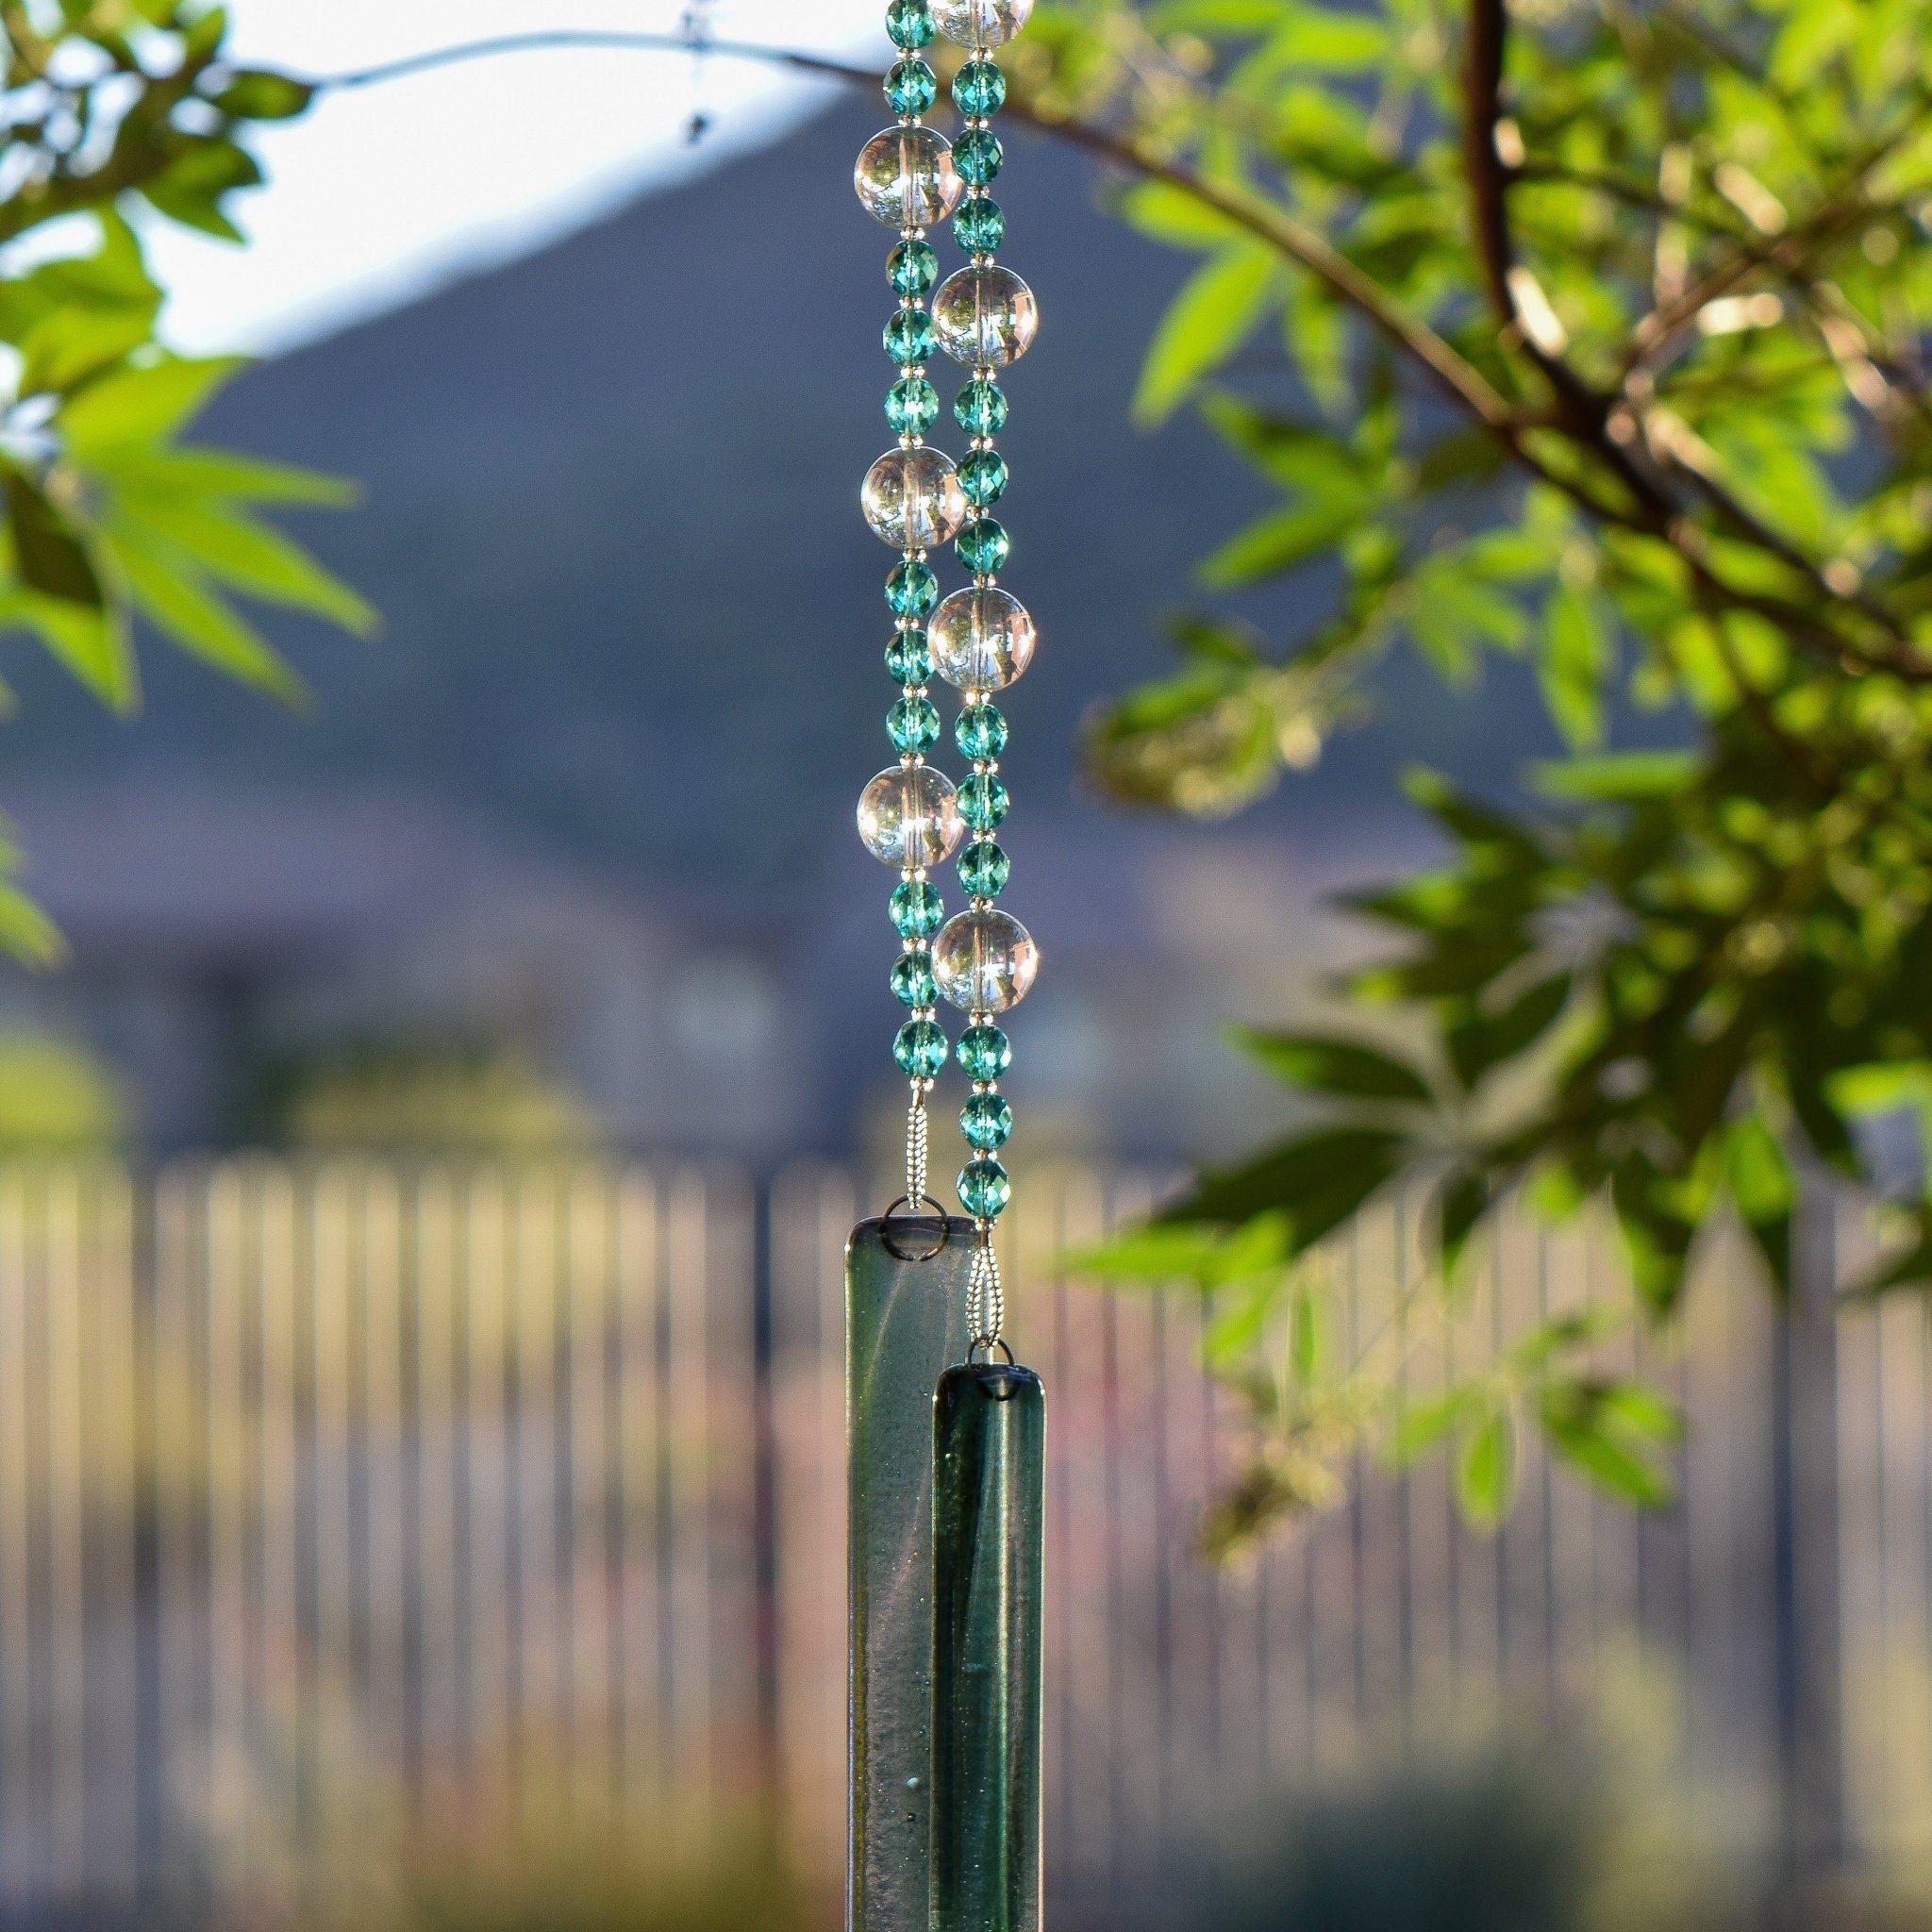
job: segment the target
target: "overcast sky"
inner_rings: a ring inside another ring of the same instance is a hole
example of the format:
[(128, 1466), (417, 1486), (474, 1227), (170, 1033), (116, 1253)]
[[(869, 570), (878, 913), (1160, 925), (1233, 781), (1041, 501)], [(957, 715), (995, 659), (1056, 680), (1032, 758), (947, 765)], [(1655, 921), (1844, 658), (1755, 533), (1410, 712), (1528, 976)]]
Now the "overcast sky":
[[(683, 57), (609, 50), (530, 52), (475, 61), (324, 98), (301, 123), (264, 130), (258, 144), (271, 184), (234, 204), (252, 244), (244, 251), (156, 223), (152, 254), (161, 280), (174, 291), (166, 333), (181, 348), (269, 351), (312, 338), (406, 299), (451, 275), (524, 252), (635, 192), (780, 134), (824, 97), (824, 88), (744, 62)], [(541, 9), (510, 0), (230, 0), (236, 58), (309, 75), (347, 72), (423, 50), (534, 26), (675, 30), (685, 0), (561, 0)], [(713, 34), (884, 62), (881, 0), (717, 0), (708, 8)], [(684, 131), (699, 108), (712, 120), (711, 134), (693, 151)]]

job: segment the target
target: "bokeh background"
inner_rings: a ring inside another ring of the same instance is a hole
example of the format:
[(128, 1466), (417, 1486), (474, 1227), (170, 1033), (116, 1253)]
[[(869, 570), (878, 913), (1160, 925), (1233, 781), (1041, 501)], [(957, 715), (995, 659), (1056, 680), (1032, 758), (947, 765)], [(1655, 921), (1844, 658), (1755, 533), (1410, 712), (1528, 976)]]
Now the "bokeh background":
[[(853, 1216), (884, 1198), (899, 1109), (882, 876), (851, 833), (852, 800), (884, 756), (880, 553), (855, 513), (856, 481), (878, 449), (879, 237), (850, 198), (849, 161), (880, 112), (826, 88), (614, 51), (481, 63), (341, 99), (270, 144), (247, 256), (167, 242), (179, 342), (264, 351), (207, 420), (212, 440), (358, 479), (358, 507), (293, 524), (384, 615), (373, 644), (280, 624), (314, 702), (287, 712), (157, 652), (138, 724), (116, 724), (25, 649), (0, 787), (73, 961), (0, 981), (0, 1923), (29, 1925), (763, 1928), (836, 1923), (842, 1850), (843, 1708), (839, 1250)], [(1356, 1470), (1352, 1500), (1233, 1574), (1197, 1556), (1200, 1511), (1233, 1465), (1192, 1304), (1069, 1283), (1055, 1259), (1147, 1203), (1182, 1163), (1250, 1142), (1282, 1105), (1220, 1029), (1305, 1012), (1355, 938), (1326, 899), (1418, 857), (1392, 777), (1411, 758), (1482, 778), (1543, 749), (1537, 704), (1506, 675), (1460, 696), (1397, 668), (1364, 726), (1238, 824), (1192, 828), (1122, 815), (1082, 794), (1074, 742), (1084, 710), (1166, 662), (1160, 625), (1200, 556), (1260, 497), (1198, 426), (1128, 427), (1135, 371), (1181, 266), (1108, 218), (1104, 175), (1022, 135), (1001, 192), (1046, 325), (1011, 386), (1014, 566), (1045, 643), (1011, 705), (1014, 895), (1046, 958), (1015, 1033), (1014, 1335), (1054, 1391), (1048, 1890), (1057, 1924), (1507, 1927), (1750, 1923), (1824, 1887), (1826, 1924), (1911, 1909), (1932, 1845), (1932, 1360), (1916, 1304), (1808, 1332), (1777, 1319), (1739, 1257), (1718, 1254), (1695, 1325), (1648, 1358), (1692, 1420), (1677, 1506), (1643, 1519), (1537, 1465), (1500, 1537), (1462, 1527), (1439, 1474)], [(243, 46), (304, 71), (338, 70), (513, 24), (508, 8), (328, 8), (238, 0)], [(1614, 1244), (1521, 1224), (1432, 1350), (1465, 1374), (1519, 1312), (1614, 1294)], [(1415, 1237), (1400, 1202), (1353, 1231), (1329, 1259), (1354, 1334), (1397, 1320)], [(870, 7), (708, 8), (713, 30), (875, 57)], [(625, 5), (570, 24), (677, 25)], [(1811, 1230), (1851, 1264), (1854, 1224)]]

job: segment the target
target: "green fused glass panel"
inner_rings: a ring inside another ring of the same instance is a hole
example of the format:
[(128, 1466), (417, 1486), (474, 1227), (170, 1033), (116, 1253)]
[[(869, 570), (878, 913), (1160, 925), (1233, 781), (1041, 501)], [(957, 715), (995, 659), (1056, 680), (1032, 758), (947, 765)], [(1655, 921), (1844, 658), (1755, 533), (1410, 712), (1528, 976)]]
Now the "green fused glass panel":
[(930, 1932), (1037, 1932), (1041, 1923), (1041, 1780), (1044, 1447), (1044, 1395), (1039, 1377), (1024, 1367), (982, 1363), (950, 1368), (939, 1381), (933, 1418), (934, 1570)]
[(900, 1214), (892, 1222), (890, 1245), (880, 1220), (862, 1222), (847, 1246), (847, 1344), (850, 1790), (849, 1932), (925, 1932), (929, 1878), (933, 1398), (943, 1370), (966, 1353), (965, 1311), (974, 1234), (971, 1222), (950, 1216), (941, 1246), (939, 1220)]

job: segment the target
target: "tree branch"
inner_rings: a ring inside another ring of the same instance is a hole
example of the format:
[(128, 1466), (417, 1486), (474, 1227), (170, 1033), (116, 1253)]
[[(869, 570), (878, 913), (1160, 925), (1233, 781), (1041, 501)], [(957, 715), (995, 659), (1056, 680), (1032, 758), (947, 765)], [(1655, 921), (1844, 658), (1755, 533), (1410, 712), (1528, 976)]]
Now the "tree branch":
[[(1597, 519), (1666, 542), (1709, 592), (1772, 618), (1807, 646), (1836, 662), (1856, 655), (1911, 682), (1932, 682), (1932, 666), (1895, 633), (1874, 654), (1794, 603), (1739, 591), (1715, 575), (1660, 477), (1649, 475), (1608, 434), (1609, 402), (1563, 361), (1524, 338), (1524, 344), (1557, 391), (1563, 417), (1558, 432), (1617, 477), (1632, 494), (1634, 509), (1622, 511), (1577, 479), (1552, 469), (1531, 446), (1526, 432), (1534, 427), (1449, 341), (1397, 301), (1321, 234), (1257, 192), (1204, 177), (1106, 127), (1043, 111), (1034, 103), (1009, 96), (1007, 114), (1144, 178), (1163, 182), (1221, 215), (1314, 275), (1410, 359), (1499, 441), (1516, 462)], [(879, 83), (875, 72), (824, 57), (753, 42), (644, 31), (541, 30), (478, 40), (313, 81), (318, 91), (357, 89), (481, 58), (549, 49), (618, 48), (745, 59), (871, 89)], [(1493, 146), (1507, 24), (1502, 0), (1473, 0), (1466, 142), (1478, 234), (1491, 296), (1502, 320), (1522, 329), (1508, 284), (1507, 175)], [(1830, 608), (1843, 602), (1808, 560), (1791, 551), (1779, 558), (1800, 571)], [(1854, 175), (1855, 185), (1904, 137), (1899, 133), (1868, 153)], [(1741, 530), (1751, 519), (1706, 478), (1699, 487), (1722, 500)], [(1688, 321), (1709, 296), (1702, 284), (1679, 304)], [(1747, 257), (1735, 269), (1740, 275), (1757, 265)]]

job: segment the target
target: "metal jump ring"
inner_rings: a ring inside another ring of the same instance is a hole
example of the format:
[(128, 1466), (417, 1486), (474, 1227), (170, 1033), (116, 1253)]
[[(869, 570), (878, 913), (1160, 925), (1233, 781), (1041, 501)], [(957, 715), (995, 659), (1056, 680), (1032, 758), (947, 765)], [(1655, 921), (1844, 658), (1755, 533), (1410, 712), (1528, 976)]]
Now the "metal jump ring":
[(904, 1193), (891, 1203), (881, 1217), (880, 1237), (882, 1244), (897, 1258), (907, 1261), (923, 1261), (933, 1257), (944, 1248), (950, 1237), (948, 1217), (942, 1206), (928, 1194), (922, 1192), (918, 1200), (933, 1210), (938, 1222), (939, 1231), (938, 1239), (931, 1247), (920, 1252), (912, 1252), (898, 1245), (891, 1231), (893, 1215), (903, 1208), (912, 1214), (918, 1204)]
[(996, 1347), (1004, 1353), (1007, 1367), (1016, 1366), (1016, 1358), (1010, 1345), (1002, 1338), (975, 1337), (970, 1344), (967, 1359), (970, 1364), (975, 1361), (974, 1351), (985, 1349), (985, 1359), (990, 1363), (991, 1359), (991, 1350)]

